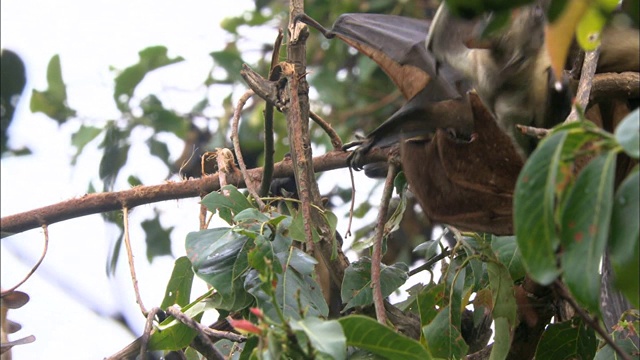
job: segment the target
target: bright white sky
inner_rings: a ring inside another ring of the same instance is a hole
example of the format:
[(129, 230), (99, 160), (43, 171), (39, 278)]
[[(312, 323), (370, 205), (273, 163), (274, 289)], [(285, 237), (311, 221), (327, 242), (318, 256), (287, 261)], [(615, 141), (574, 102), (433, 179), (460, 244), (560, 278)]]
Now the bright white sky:
[[(26, 63), (28, 83), (15, 120), (10, 130), (13, 148), (27, 144), (34, 152), (34, 156), (1, 159), (1, 212), (3, 216), (58, 202), (84, 193), (91, 178), (96, 179), (99, 151), (92, 149), (79, 159), (77, 169), (70, 168), (70, 136), (76, 126), (57, 127), (56, 123), (40, 114), (32, 114), (28, 108), (31, 89), (46, 90), (46, 66), (53, 55), (60, 54), (64, 79), (67, 84), (70, 104), (85, 120), (97, 122), (118, 115), (112, 99), (112, 74), (109, 66), (122, 69), (137, 62), (139, 50), (152, 45), (165, 45), (172, 56), (183, 56), (187, 61), (172, 68), (173, 74), (164, 74), (163, 80), (150, 79), (143, 85), (150, 91), (158, 91), (170, 86), (178, 89), (168, 105), (179, 107), (182, 97), (191, 97), (191, 104), (182, 100), (182, 106), (190, 106), (204, 94), (204, 89), (196, 87), (205, 77), (212, 64), (208, 52), (222, 49), (226, 40), (218, 25), (223, 18), (253, 8), (252, 0), (240, 0), (223, 4), (216, 1), (180, 1), (121, 0), (103, 1), (62, 0), (57, 2), (3, 0), (1, 4), (1, 47), (16, 51)], [(114, 314), (120, 309), (136, 322), (134, 326), (141, 330), (142, 318), (137, 312), (125, 261), (120, 261), (115, 279), (108, 279), (105, 274), (106, 259), (114, 233), (95, 215), (50, 226), (50, 248), (44, 263), (32, 278), (20, 288), (31, 296), (31, 301), (23, 308), (9, 312), (9, 318), (22, 324), (23, 329), (12, 338), (35, 334), (35, 343), (14, 348), (14, 359), (62, 358), (71, 359), (101, 358), (112, 355), (135, 338), (115, 322), (100, 316)], [(10, 287), (25, 276), (42, 251), (42, 230), (34, 230), (2, 240), (2, 288)], [(143, 299), (149, 308), (160, 303), (173, 261), (167, 257), (156, 259), (150, 267), (146, 259), (143, 234), (139, 230), (132, 233)], [(184, 221), (174, 232), (186, 233), (197, 228), (197, 204), (194, 199), (162, 204), (163, 208), (177, 209)], [(135, 223), (152, 213), (152, 205), (133, 210), (131, 222)], [(158, 164), (151, 163), (146, 180), (157, 183), (162, 181), (157, 171)], [(183, 242), (175, 241), (174, 255), (184, 254)]]
[[(94, 143), (88, 147), (75, 168), (68, 166), (74, 149), (70, 147), (70, 135), (80, 126), (67, 124), (60, 128), (43, 114), (32, 114), (29, 110), (31, 89), (46, 90), (46, 67), (51, 57), (59, 53), (70, 105), (86, 121), (99, 126), (103, 120), (119, 116), (112, 99), (113, 74), (109, 67), (121, 69), (136, 63), (140, 49), (154, 45), (165, 45), (169, 50), (169, 56), (183, 56), (187, 61), (159, 71), (139, 85), (143, 92), (161, 92), (166, 106), (186, 112), (206, 91), (200, 86), (212, 64), (209, 52), (222, 49), (227, 39), (218, 27), (221, 19), (253, 8), (253, 0), (239, 0), (231, 2), (189, 0), (185, 1), (119, 0), (61, 0), (53, 2), (30, 0), (2, 0), (1, 5), (1, 45), (18, 53), (25, 60), (28, 82), (10, 131), (12, 148), (28, 145), (34, 152), (33, 156), (1, 159), (1, 212), (4, 216), (59, 202), (85, 193), (90, 180), (96, 179), (100, 154)], [(104, 317), (122, 311), (140, 333), (144, 322), (136, 306), (125, 258), (121, 257), (116, 277), (110, 279), (105, 276), (106, 258), (115, 236), (114, 230), (105, 225), (98, 214), (49, 226), (50, 240), (49, 251), (43, 264), (32, 278), (19, 289), (31, 295), (31, 301), (23, 308), (9, 311), (9, 319), (22, 323), (23, 329), (11, 337), (15, 339), (32, 334), (36, 336), (36, 343), (13, 348), (14, 359), (62, 358), (69, 359), (102, 358), (113, 354), (134, 339), (124, 328)], [(3, 288), (10, 287), (23, 278), (42, 252), (43, 238), (41, 230), (34, 230), (1, 240), (1, 279)], [(148, 308), (160, 304), (173, 264), (173, 258), (157, 258), (150, 267), (145, 256), (144, 233), (139, 228), (131, 232), (143, 302)], [(171, 212), (160, 217), (164, 224), (175, 225), (175, 218), (182, 219), (173, 231), (174, 239), (184, 239), (189, 231), (196, 230), (199, 207), (195, 198), (140, 207), (133, 210), (129, 223), (136, 224), (152, 215), (154, 207)], [(162, 183), (165, 169), (155, 160), (150, 161), (147, 153), (138, 151), (138, 156), (131, 156), (125, 172), (142, 168), (145, 172), (136, 174), (146, 183)], [(275, 40), (275, 28), (272, 33), (245, 33), (246, 38)], [(184, 255), (183, 241), (173, 241), (174, 256)], [(198, 280), (193, 292), (197, 295), (204, 291), (204, 285)], [(348, 172), (331, 179), (348, 181)], [(171, 149), (174, 154), (182, 150), (177, 142)], [(334, 185), (326, 182), (320, 186), (326, 191)], [(366, 178), (358, 172), (359, 188)], [(368, 195), (365, 191), (359, 191), (357, 200)], [(343, 234), (347, 222), (341, 222), (339, 229)], [(120, 182), (116, 187), (126, 189), (128, 184)]]

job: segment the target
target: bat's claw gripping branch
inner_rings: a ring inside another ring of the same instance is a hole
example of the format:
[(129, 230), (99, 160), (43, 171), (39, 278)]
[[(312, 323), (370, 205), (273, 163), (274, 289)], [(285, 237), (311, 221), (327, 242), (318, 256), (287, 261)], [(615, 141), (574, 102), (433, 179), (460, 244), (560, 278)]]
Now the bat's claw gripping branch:
[[(250, 88), (259, 96), (269, 103), (273, 104), (280, 112), (285, 105), (280, 94), (280, 93), (286, 83), (286, 78), (284, 77), (280, 78), (280, 80), (270, 81), (264, 78), (244, 63), (243, 68), (240, 72), (241, 75)], [(277, 71), (274, 67), (274, 73)]]
[(303, 13), (294, 18), (293, 22), (294, 26), (299, 22), (301, 22), (321, 32), (324, 37), (328, 39), (335, 37), (334, 33), (323, 26), (314, 19), (310, 17), (307, 14)]

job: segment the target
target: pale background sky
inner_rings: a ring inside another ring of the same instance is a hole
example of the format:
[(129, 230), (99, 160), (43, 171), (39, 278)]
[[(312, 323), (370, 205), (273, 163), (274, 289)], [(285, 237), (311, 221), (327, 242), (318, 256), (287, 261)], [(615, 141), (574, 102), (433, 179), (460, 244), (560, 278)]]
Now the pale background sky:
[[(1, 5), (1, 47), (17, 52), (26, 63), (27, 85), (9, 132), (13, 149), (27, 144), (33, 152), (31, 156), (3, 158), (1, 162), (1, 212), (4, 216), (55, 203), (84, 194), (91, 180), (96, 180), (101, 153), (96, 147), (100, 138), (89, 144), (73, 169), (69, 164), (74, 151), (70, 144), (70, 135), (80, 127), (80, 122), (66, 124), (61, 127), (42, 114), (32, 114), (29, 109), (31, 89), (46, 90), (46, 67), (51, 57), (59, 53), (70, 105), (86, 123), (98, 126), (119, 114), (112, 99), (113, 74), (109, 67), (123, 69), (138, 62), (138, 51), (150, 46), (163, 45), (168, 48), (170, 57), (181, 56), (187, 60), (157, 71), (142, 82), (136, 94), (160, 93), (165, 106), (186, 112), (208, 91), (201, 84), (212, 66), (211, 51), (221, 50), (225, 44), (225, 34), (218, 28), (221, 19), (253, 9), (253, 0), (224, 1), (78, 0), (60, 0), (55, 2), (28, 0), (2, 0)], [(43, 263), (34, 276), (19, 289), (30, 295), (31, 301), (23, 307), (9, 312), (8, 318), (21, 324), (24, 328), (10, 338), (15, 339), (34, 334), (37, 342), (13, 348), (14, 359), (99, 359), (113, 354), (135, 339), (128, 331), (107, 317), (122, 311), (139, 334), (145, 322), (136, 305), (125, 257), (121, 257), (115, 278), (108, 278), (105, 273), (106, 258), (117, 233), (98, 214), (51, 225), (49, 251)], [(42, 230), (37, 229), (1, 240), (1, 286), (7, 289), (23, 278), (41, 254), (43, 245)], [(184, 239), (189, 231), (198, 230), (198, 199), (186, 199), (138, 207), (131, 212), (130, 224), (137, 224), (152, 216), (155, 207), (164, 211), (161, 220), (165, 225), (177, 226), (173, 232), (173, 254), (177, 257), (184, 254)], [(171, 257), (156, 258), (150, 266), (145, 256), (144, 233), (134, 226), (131, 233), (142, 298), (147, 308), (159, 305), (174, 263)], [(144, 172), (136, 174), (147, 184), (162, 183), (166, 170), (157, 159), (150, 159), (147, 152), (132, 148), (125, 173), (142, 168)], [(348, 171), (342, 170), (322, 179), (320, 191), (329, 191), (338, 180), (348, 185)], [(356, 204), (366, 197), (371, 183), (362, 173), (356, 173), (358, 189)], [(248, 39), (275, 39), (276, 29), (256, 31), (245, 30), (241, 33)], [(204, 284), (196, 279), (192, 298), (204, 292)], [(260, 49), (258, 44), (245, 40), (240, 43), (244, 50)], [(173, 141), (170, 148), (175, 158), (182, 149), (180, 142)], [(212, 104), (222, 103), (215, 89), (208, 94)], [(125, 181), (116, 182), (116, 190), (129, 189)], [(347, 221), (340, 221), (338, 230), (344, 235)], [(342, 208), (335, 211), (339, 216), (347, 210)]]

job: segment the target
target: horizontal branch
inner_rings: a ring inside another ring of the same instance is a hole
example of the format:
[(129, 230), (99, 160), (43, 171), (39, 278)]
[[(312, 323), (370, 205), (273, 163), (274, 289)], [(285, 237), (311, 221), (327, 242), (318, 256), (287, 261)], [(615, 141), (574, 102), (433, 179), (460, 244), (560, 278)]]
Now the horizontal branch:
[[(32, 229), (62, 221), (98, 213), (119, 210), (125, 207), (132, 208), (141, 205), (163, 201), (195, 197), (215, 191), (220, 189), (218, 174), (212, 174), (201, 178), (150, 186), (139, 186), (128, 190), (115, 192), (87, 194), (83, 196), (40, 208), (0, 218), (0, 231), (3, 237), (12, 235)], [(341, 151), (332, 151), (313, 159), (314, 171), (320, 172), (347, 167), (347, 158), (350, 153)], [(291, 160), (284, 160), (274, 165), (274, 178), (283, 178), (293, 176), (293, 169)], [(366, 163), (386, 160), (386, 152), (379, 149), (369, 151), (365, 158)], [(232, 174), (227, 174), (227, 182), (241, 188), (245, 186), (242, 176), (239, 172)], [(256, 168), (248, 171), (250, 177), (255, 180), (260, 181), (263, 169)]]

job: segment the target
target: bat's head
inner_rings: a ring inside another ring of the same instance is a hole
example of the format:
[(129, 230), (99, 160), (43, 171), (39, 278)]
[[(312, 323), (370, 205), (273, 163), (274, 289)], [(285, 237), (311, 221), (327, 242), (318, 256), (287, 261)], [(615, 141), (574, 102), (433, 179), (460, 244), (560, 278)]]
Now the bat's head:
[(545, 12), (542, 6), (538, 4), (534, 4), (517, 8), (511, 11), (511, 16), (510, 23), (497, 35), (492, 43), (492, 54), (498, 58), (498, 62), (505, 64), (505, 68), (512, 66), (516, 66), (528, 59), (535, 58), (544, 45), (545, 27)]

